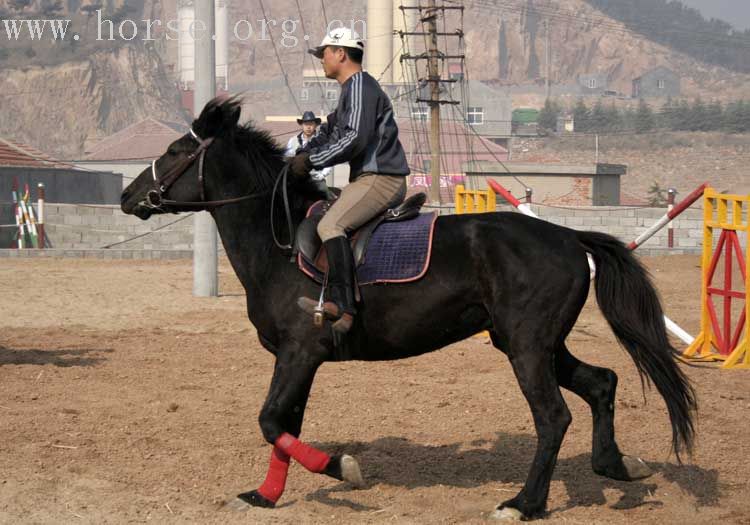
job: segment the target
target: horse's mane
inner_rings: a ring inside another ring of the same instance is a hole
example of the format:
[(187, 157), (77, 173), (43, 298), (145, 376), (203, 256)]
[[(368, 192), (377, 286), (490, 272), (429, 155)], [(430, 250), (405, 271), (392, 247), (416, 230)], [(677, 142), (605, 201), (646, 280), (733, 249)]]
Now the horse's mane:
[[(257, 128), (252, 120), (242, 124), (238, 124), (224, 128), (219, 132), (225, 137), (231, 139), (237, 150), (243, 153), (254, 168), (254, 173), (259, 189), (271, 189), (279, 173), (285, 150), (273, 137), (268, 130)], [(213, 113), (228, 116), (241, 109), (242, 97), (232, 97), (228, 98), (218, 97), (208, 102), (200, 116), (196, 121), (196, 125), (203, 124), (204, 116)]]

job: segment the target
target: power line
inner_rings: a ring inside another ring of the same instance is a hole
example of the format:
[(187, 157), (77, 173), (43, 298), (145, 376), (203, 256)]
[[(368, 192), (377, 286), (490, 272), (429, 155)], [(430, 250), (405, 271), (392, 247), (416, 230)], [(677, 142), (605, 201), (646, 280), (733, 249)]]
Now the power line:
[[(271, 37), (271, 41), (277, 61), (282, 71), (282, 74), (287, 88), (297, 109), (299, 114), (302, 114), (302, 110), (290, 85), (289, 84), (288, 77), (285, 69), (281, 61), (275, 41), (272, 34)], [(258, 0), (260, 5), (264, 20), (268, 20), (265, 10), (263, 0)], [(270, 33), (270, 27), (269, 30)]]
[(321, 7), (325, 23), (326, 23), (326, 29), (327, 29), (329, 24), (327, 15), (326, 13), (325, 2), (324, 0), (320, 0)]
[(195, 213), (189, 213), (189, 214), (179, 218), (171, 222), (149, 231), (132, 237), (128, 239), (103, 246), (99, 249), (107, 249), (123, 244), (127, 243), (132, 241), (155, 233), (166, 228), (182, 221), (193, 216)]
[[(321, 93), (321, 98), (324, 104), (325, 104), (326, 112), (330, 113), (331, 109), (326, 96), (326, 93), (321, 82), (316, 82), (319, 88)], [(307, 35), (307, 32), (305, 28), (305, 24), (299, 0), (295, 0), (295, 1), (300, 18), (302, 29), (304, 34)], [(316, 78), (320, 78), (317, 68), (316, 61), (314, 56), (308, 52), (305, 52), (306, 55), (309, 56), (311, 61)], [(309, 42), (310, 41), (306, 40), (307, 51), (311, 50), (310, 49)], [(304, 63), (304, 56), (303, 58), (303, 65)]]

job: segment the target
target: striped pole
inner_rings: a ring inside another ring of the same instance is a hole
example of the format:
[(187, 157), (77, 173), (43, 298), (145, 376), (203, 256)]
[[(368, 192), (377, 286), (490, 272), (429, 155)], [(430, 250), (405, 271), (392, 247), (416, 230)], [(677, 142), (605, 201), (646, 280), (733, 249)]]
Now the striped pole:
[(33, 249), (34, 243), (35, 233), (32, 229), (32, 225), (28, 214), (28, 210), (26, 206), (25, 198), (22, 194), (19, 197), (20, 214), (22, 222), (29, 237), (28, 247)]
[[(677, 191), (673, 188), (668, 188), (668, 212), (672, 212), (674, 208), (675, 198)], [(674, 248), (674, 224), (672, 220), (668, 224), (668, 248)]]
[(18, 200), (18, 187), (19, 185), (17, 177), (14, 177), (12, 185), (12, 197), (14, 208), (15, 221), (18, 228), (17, 236), (17, 249), (24, 249), (24, 231), (23, 220), (21, 215), (21, 211)]
[(44, 249), (46, 244), (45, 239), (44, 214), (45, 192), (45, 187), (43, 183), (38, 183), (37, 190), (37, 196), (38, 200), (37, 204), (38, 214), (38, 227), (39, 241), (38, 246), (40, 249)]
[(628, 245), (629, 249), (633, 250), (637, 248), (649, 239), (656, 233), (669, 223), (673, 219), (679, 215), (701, 197), (708, 183), (703, 183), (690, 194), (682, 201), (670, 210), (649, 228)]
[[(488, 185), (522, 213), (525, 215), (537, 218), (539, 217), (531, 210), (529, 205), (521, 202), (512, 195), (509, 191), (496, 181), (491, 179), (487, 179)], [(664, 316), (665, 325), (668, 330), (685, 343), (689, 345), (693, 343), (694, 338), (665, 315)], [(675, 208), (672, 218), (683, 211), (699, 198), (707, 184), (705, 182), (699, 189), (701, 194), (688, 203), (687, 202), (698, 190), (692, 194)], [(591, 255), (587, 253), (590, 270), (591, 280), (595, 275), (595, 264)], [(627, 247), (632, 250), (636, 249), (639, 246), (632, 243)], [(660, 229), (659, 228), (649, 235), (644, 241)], [(663, 227), (669, 219), (662, 224)], [(678, 207), (682, 209), (677, 211)]]
[(31, 247), (38, 248), (38, 236), (34, 214), (33, 207), (31, 204), (30, 198), (29, 185), (25, 183), (24, 188), (24, 195), (22, 200), (28, 226), (31, 233)]

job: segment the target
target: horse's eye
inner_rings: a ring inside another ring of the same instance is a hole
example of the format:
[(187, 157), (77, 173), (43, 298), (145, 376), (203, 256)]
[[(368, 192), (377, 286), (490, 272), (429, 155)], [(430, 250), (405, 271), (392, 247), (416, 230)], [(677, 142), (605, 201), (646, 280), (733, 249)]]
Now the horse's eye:
[(167, 153), (168, 155), (173, 156), (177, 155), (177, 151), (173, 148), (169, 147), (171, 148), (168, 148)]

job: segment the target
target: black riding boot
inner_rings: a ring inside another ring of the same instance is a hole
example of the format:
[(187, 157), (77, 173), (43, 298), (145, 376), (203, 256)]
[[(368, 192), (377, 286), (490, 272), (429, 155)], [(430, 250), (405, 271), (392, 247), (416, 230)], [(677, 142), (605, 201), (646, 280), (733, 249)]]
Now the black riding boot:
[[(353, 323), (353, 318), (356, 313), (355, 303), (356, 303), (354, 287), (355, 283), (354, 265), (353, 256), (348, 239), (342, 235), (329, 240), (324, 243), (329, 267), (327, 283), (327, 300), (324, 304), (324, 314), (330, 319), (335, 321), (332, 326), (336, 332), (345, 333), (349, 331)], [(303, 297), (298, 300), (299, 306), (308, 313), (313, 313), (318, 301)]]

